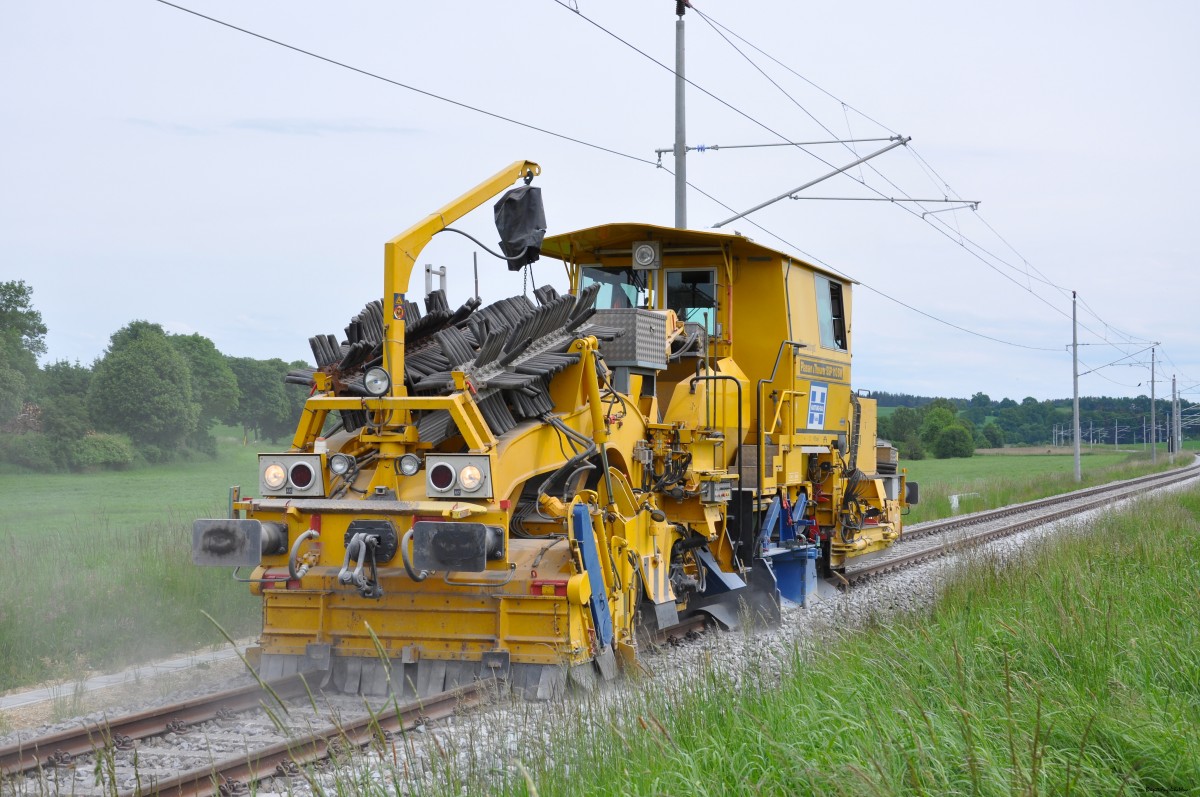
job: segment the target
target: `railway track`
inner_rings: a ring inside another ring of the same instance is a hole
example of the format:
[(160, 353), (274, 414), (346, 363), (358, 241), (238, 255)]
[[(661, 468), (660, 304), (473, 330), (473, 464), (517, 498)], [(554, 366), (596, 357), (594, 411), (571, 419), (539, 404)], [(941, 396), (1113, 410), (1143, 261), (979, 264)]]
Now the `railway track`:
[(845, 572), (844, 579), (851, 585), (890, 571), (909, 566), (949, 553), (962, 550), (1145, 493), (1200, 476), (1200, 459), (1192, 464), (1175, 470), (1080, 490), (1065, 494), (926, 524), (905, 533), (896, 546)]
[[(104, 721), (81, 723), (80, 728), (16, 742), (0, 750), (1, 793), (6, 794), (43, 793), (47, 785), (76, 795), (99, 794), (121, 797), (220, 795), (224, 797), (248, 793), (250, 784), (269, 777), (306, 780), (305, 765), (372, 744), (389, 744), (394, 733), (410, 731), (484, 701), (493, 683), (484, 681), (404, 704), (390, 702), (367, 711), (360, 699), (339, 695), (324, 715), (317, 707), (317, 696), (299, 675), (270, 684), (251, 686), (190, 699)], [(182, 750), (170, 739), (201, 733), (206, 743)], [(180, 764), (191, 758), (193, 767)]]
[[(121, 797), (216, 795), (228, 797), (245, 793), (250, 784), (271, 778), (307, 780), (305, 765), (375, 743), (387, 743), (394, 733), (407, 732), (483, 702), (493, 684), (485, 681), (401, 705), (385, 703), (373, 712), (363, 711), (362, 699), (338, 694), (320, 722), (316, 704), (329, 698), (315, 691), (300, 675), (265, 684), (257, 684), (193, 698), (100, 721), (81, 722), (77, 728), (24, 739), (0, 749), (0, 795), (42, 793), (47, 784), (55, 785), (77, 795), (100, 794)], [(647, 640), (658, 646), (673, 644), (707, 629), (705, 617), (692, 617), (670, 629), (653, 633)], [(206, 742), (181, 753), (177, 739), (190, 735)], [(288, 717), (291, 732), (269, 733), (268, 725), (281, 729)], [(181, 767), (180, 759), (194, 758), (196, 766)], [(349, 720), (337, 715), (355, 713)]]

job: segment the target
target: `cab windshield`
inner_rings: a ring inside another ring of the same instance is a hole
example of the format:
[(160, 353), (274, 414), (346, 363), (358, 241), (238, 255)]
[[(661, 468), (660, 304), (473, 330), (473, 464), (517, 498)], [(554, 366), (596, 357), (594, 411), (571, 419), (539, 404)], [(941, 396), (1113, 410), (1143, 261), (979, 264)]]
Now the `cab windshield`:
[(599, 283), (601, 287), (597, 295), (596, 305), (597, 309), (631, 309), (647, 306), (646, 293), (646, 272), (636, 271), (632, 269), (608, 270), (595, 267), (584, 267), (582, 273), (581, 288), (585, 288), (595, 283)]

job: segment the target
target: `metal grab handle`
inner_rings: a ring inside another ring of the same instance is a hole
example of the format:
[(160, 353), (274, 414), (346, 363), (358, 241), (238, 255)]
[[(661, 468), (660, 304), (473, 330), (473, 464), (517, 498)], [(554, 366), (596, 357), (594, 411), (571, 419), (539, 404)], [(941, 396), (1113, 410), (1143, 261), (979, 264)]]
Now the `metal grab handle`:
[(443, 578), (446, 583), (453, 586), (478, 586), (482, 587), (503, 586), (509, 583), (514, 578), (516, 567), (516, 563), (510, 563), (508, 572), (503, 579), (498, 579), (479, 581), (463, 581), (451, 580), (449, 571), (444, 574)]

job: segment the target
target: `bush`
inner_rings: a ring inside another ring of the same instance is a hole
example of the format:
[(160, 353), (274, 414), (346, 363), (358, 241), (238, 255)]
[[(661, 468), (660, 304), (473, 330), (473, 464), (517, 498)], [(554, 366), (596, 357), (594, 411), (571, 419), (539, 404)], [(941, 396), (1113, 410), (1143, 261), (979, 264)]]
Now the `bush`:
[(157, 464), (161, 464), (174, 461), (179, 458), (181, 452), (175, 449), (157, 445), (150, 443), (137, 443), (135, 452), (147, 462)]
[(193, 453), (205, 455), (212, 458), (216, 457), (218, 452), (216, 437), (206, 429), (198, 429), (189, 436), (186, 442), (188, 451)]
[(897, 447), (900, 457), (905, 460), (920, 460), (924, 459), (925, 455), (924, 449), (918, 436), (914, 432), (912, 435), (897, 443)]
[(29, 432), (20, 434), (0, 434), (0, 460), (22, 467), (41, 472), (53, 472), (58, 471), (56, 445), (43, 433)]
[(94, 468), (105, 468), (117, 470), (128, 468), (135, 461), (135, 452), (131, 441), (125, 435), (94, 433), (87, 435), (75, 443), (70, 458), (72, 467), (77, 469)]
[(933, 453), (938, 459), (961, 457), (971, 457), (974, 453), (974, 441), (970, 431), (963, 426), (955, 424), (942, 429), (937, 435), (933, 444)]

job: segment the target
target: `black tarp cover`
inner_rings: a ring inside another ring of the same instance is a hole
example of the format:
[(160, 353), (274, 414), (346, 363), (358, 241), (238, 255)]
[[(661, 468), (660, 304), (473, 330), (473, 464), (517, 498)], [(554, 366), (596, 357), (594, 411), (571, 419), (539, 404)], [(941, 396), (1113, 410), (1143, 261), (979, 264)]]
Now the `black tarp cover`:
[(526, 265), (536, 262), (540, 256), (540, 249), (547, 227), (541, 195), (539, 187), (521, 186), (508, 191), (494, 206), (495, 223), (501, 239), (499, 246), (506, 256), (514, 259), (509, 261), (509, 271), (518, 271)]

